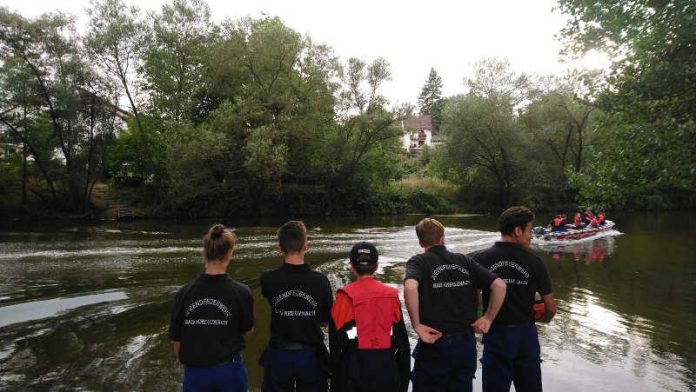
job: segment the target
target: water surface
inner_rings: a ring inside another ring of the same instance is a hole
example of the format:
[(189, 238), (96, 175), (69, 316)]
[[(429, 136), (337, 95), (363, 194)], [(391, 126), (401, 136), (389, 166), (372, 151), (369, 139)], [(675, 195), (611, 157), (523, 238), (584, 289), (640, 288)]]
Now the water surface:
[[(201, 238), (212, 221), (189, 223), (137, 221), (133, 223), (55, 224), (3, 224), (0, 232), (0, 390), (55, 390), (178, 391), (181, 374), (167, 337), (168, 311), (174, 292), (203, 269), (200, 254)], [(543, 362), (542, 369), (546, 391), (695, 391), (696, 387), (696, 257), (690, 240), (696, 233), (696, 214), (692, 213), (613, 215), (618, 231), (578, 242), (534, 244), (533, 251), (544, 260), (552, 276), (559, 312), (551, 324), (539, 326)], [(373, 240), (381, 253), (378, 278), (402, 290), (403, 265), (410, 256), (420, 251), (413, 227), (420, 216), (405, 216), (364, 219), (309, 219), (310, 250), (306, 260), (328, 275), (335, 289), (348, 282), (347, 253), (354, 241)], [(263, 372), (256, 362), (268, 338), (269, 308), (260, 295), (257, 278), (263, 270), (277, 266), (282, 260), (276, 251), (275, 232), (283, 220), (222, 221), (236, 229), (239, 240), (230, 272), (233, 277), (249, 285), (254, 293), (257, 324), (244, 355), (249, 370), (251, 390), (258, 390)], [(497, 239), (495, 217), (442, 217), (450, 250), (467, 253), (487, 247)], [(474, 385), (480, 391), (480, 377)]]

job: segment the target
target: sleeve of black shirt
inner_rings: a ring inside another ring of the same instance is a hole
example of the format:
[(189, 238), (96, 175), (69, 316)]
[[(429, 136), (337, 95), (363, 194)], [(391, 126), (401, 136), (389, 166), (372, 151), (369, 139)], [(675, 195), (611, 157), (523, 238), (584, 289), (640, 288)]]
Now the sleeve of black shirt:
[(266, 278), (268, 271), (263, 271), (259, 279), (259, 281), (261, 288), (262, 295), (266, 298), (268, 298), (268, 294), (266, 290)]
[(323, 309), (321, 309), (321, 317), (320, 321), (323, 323), (329, 322), (330, 316), (330, 312), (333, 305), (333, 295), (330, 282), (326, 276), (323, 276), (324, 288), (324, 293), (325, 297)]
[(332, 317), (329, 320), (329, 345), (330, 353), (331, 373), (330, 392), (341, 392), (341, 387), (344, 382), (340, 376), (339, 365), (342, 352), (340, 344), (338, 332), (336, 329), (335, 323)]
[(489, 288), (491, 284), (498, 276), (482, 266), (477, 262), (471, 258), (463, 255), (462, 256), (467, 258), (470, 272), (473, 278), (477, 288)]
[(410, 346), (407, 332), (404, 321), (403, 312), (395, 329), (395, 343), (397, 351), (396, 354), (396, 358), (399, 371), (399, 380), (400, 378), (399, 392), (407, 392), (410, 378)]
[(241, 324), (241, 332), (246, 332), (251, 331), (253, 327), (255, 322), (254, 316), (253, 297), (252, 293), (248, 286), (243, 286), (245, 287), (243, 303), (243, 320)]
[(417, 262), (415, 257), (413, 257), (407, 261), (405, 271), (404, 281), (408, 279), (414, 279), (420, 283), (422, 279), (422, 274), (423, 276), (422, 270)]
[(480, 251), (473, 254), (472, 254), (470, 258), (474, 261), (476, 262), (483, 267), (487, 269), (488, 269), (487, 260), (484, 251)]
[(541, 296), (546, 295), (552, 293), (552, 285), (549, 273), (547, 268), (545, 264), (539, 259), (538, 276), (539, 277), (537, 290)]
[(180, 288), (177, 292), (174, 298), (171, 309), (170, 317), (169, 332), (168, 332), (170, 340), (175, 341), (181, 341), (181, 329), (183, 321), (183, 311), (181, 302), (182, 300), (184, 288)]

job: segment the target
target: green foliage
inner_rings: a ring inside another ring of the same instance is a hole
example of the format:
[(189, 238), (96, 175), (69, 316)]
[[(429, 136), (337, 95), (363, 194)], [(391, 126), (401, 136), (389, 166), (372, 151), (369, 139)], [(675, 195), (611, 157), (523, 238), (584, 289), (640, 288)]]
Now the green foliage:
[(696, 9), (691, 1), (677, 0), (657, 2), (646, 0), (633, 1), (629, 8), (622, 3), (605, 3), (576, 0), (560, 0), (559, 9), (571, 18), (563, 33), (571, 52), (581, 54), (594, 47), (621, 57), (614, 64), (608, 87), (599, 98), (599, 106), (610, 115), (599, 125), (607, 136), (606, 143), (594, 152), (592, 172), (575, 176), (572, 181), (581, 188), (581, 200), (586, 203), (637, 208), (664, 208), (693, 207), (696, 196), (696, 103), (696, 92), (693, 88), (696, 78), (696, 31), (693, 26), (696, 20)]
[[(49, 199), (55, 206), (74, 212), (82, 212), (87, 209), (89, 189), (101, 172), (103, 156), (114, 128), (114, 110), (103, 97), (109, 97), (112, 92), (107, 84), (103, 83), (84, 58), (84, 52), (77, 39), (72, 18), (60, 13), (46, 14), (31, 21), (0, 7), (0, 59), (2, 66), (0, 73), (0, 84), (5, 92), (0, 100), (0, 121), (3, 125), (33, 158), (31, 165), (38, 169), (22, 177), (21, 189), (26, 190), (28, 183), (35, 181), (34, 174), (40, 176), (40, 182), (46, 184), (46, 189), (36, 193), (38, 199)], [(22, 203), (30, 202), (23, 196)]]
[(425, 83), (418, 98), (418, 104), (420, 108), (420, 113), (430, 115), (432, 116), (435, 127), (438, 129), (442, 121), (442, 111), (444, 103), (442, 99), (442, 89), (443, 83), (441, 78), (434, 68), (431, 68), (428, 78)]
[(391, 184), (394, 191), (392, 199), (400, 202), (395, 204), (400, 208), (401, 212), (430, 213), (453, 213), (458, 211), (457, 205), (462, 204), (458, 202), (459, 191), (459, 187), (445, 181), (429, 178), (412, 176)]
[(262, 190), (270, 194), (281, 191), (281, 179), (287, 167), (287, 161), (288, 145), (274, 141), (274, 137), (278, 133), (268, 127), (259, 127), (252, 130), (246, 141), (244, 148), (244, 153), (245, 157), (244, 168), (247, 172), (254, 175), (254, 182)]
[[(460, 175), (459, 183), (464, 184), (472, 180), (479, 181), (478, 176), (486, 173), (494, 179), (498, 189), (497, 206), (508, 206), (513, 196), (513, 188), (517, 186), (520, 175), (522, 145), (525, 141), (516, 120), (514, 113), (515, 104), (520, 100), (513, 86), (525, 79), (524, 75), (516, 77), (509, 68), (509, 64), (495, 60), (485, 60), (477, 65), (476, 78), (467, 82), (471, 90), (469, 94), (448, 99), (443, 115), (442, 133), (446, 141), (443, 149), (449, 168), (467, 176)], [(478, 175), (474, 177), (470, 176), (473, 168), (482, 168), (485, 172), (475, 171)]]
[[(142, 186), (152, 182), (153, 174), (149, 165), (152, 162), (163, 162), (165, 145), (164, 138), (154, 130), (154, 120), (149, 117), (143, 117), (138, 126), (134, 117), (128, 120), (127, 127), (118, 134), (110, 145), (106, 158), (106, 175), (120, 185), (133, 186)], [(148, 140), (148, 149), (144, 148), (142, 140)], [(140, 126), (144, 127), (141, 132)], [(144, 132), (145, 138), (141, 137)]]
[(144, 74), (147, 86), (151, 94), (153, 110), (164, 120), (165, 129), (171, 127), (173, 123), (189, 118), (194, 111), (196, 92), (203, 79), (203, 66), (206, 49), (216, 42), (215, 33), (211, 27), (209, 6), (203, 0), (175, 0), (163, 6), (160, 14), (152, 15), (152, 34), (143, 55), (144, 61)]

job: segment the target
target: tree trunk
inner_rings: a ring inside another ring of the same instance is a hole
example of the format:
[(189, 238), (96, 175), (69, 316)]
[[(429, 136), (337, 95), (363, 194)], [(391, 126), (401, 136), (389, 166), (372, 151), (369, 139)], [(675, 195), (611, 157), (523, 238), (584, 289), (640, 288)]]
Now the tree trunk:
[(22, 179), (21, 183), (22, 195), (21, 203), (23, 206), (27, 204), (28, 197), (27, 196), (27, 187), (26, 189), (27, 181), (27, 142), (26, 144), (27, 136), (27, 128), (26, 124), (27, 116), (27, 110), (26, 105), (23, 108), (23, 128), (24, 136), (22, 146)]

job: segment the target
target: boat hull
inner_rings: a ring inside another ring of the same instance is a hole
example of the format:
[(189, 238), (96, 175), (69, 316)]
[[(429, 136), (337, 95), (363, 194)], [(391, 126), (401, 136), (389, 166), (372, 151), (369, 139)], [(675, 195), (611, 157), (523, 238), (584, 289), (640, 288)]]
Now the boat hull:
[(564, 231), (558, 231), (544, 232), (543, 234), (539, 234), (534, 237), (545, 240), (576, 240), (592, 236), (605, 231), (611, 230), (615, 226), (614, 222), (607, 220), (605, 224), (597, 227), (587, 227), (582, 229), (576, 230), (573, 229)]

